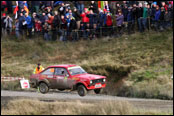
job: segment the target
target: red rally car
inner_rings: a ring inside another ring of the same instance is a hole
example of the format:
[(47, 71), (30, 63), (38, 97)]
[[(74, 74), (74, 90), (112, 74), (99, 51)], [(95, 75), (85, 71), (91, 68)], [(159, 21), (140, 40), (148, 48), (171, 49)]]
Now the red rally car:
[(57, 89), (61, 91), (68, 89), (75, 90), (77, 90), (79, 95), (81, 96), (85, 96), (89, 90), (94, 90), (95, 93), (98, 94), (101, 92), (102, 88), (104, 88), (106, 85), (106, 77), (104, 76), (96, 75), (92, 74), (88, 74), (84, 69), (79, 66), (75, 65), (53, 65), (55, 66), (50, 66), (38, 74), (35, 74), (31, 75), (30, 79), (30, 83), (31, 87), (35, 88), (39, 87), (39, 91), (44, 94), (45, 92), (46, 94), (49, 90), (50, 89)]

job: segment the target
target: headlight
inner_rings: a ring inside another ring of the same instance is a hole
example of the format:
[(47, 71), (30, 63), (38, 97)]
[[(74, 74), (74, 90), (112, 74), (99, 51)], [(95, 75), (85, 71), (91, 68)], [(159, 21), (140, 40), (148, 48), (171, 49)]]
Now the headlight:
[(92, 80), (90, 80), (90, 84), (92, 84)]
[(103, 82), (107, 81), (105, 80), (107, 79), (103, 79)]

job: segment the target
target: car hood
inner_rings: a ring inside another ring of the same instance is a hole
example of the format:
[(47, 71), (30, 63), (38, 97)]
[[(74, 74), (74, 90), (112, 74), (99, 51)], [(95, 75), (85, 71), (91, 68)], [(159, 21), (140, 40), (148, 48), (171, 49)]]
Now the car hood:
[(75, 75), (72, 77), (75, 77), (83, 79), (95, 80), (96, 79), (107, 78), (104, 76), (91, 74), (86, 74), (88, 73), (84, 74)]

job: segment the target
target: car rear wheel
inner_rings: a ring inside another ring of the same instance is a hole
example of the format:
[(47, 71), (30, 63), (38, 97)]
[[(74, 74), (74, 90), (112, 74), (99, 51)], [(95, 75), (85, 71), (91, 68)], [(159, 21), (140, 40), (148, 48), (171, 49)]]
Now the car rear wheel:
[(39, 91), (44, 94), (48, 92), (49, 90), (49, 88), (47, 84), (45, 83), (40, 83), (39, 86)]
[(79, 95), (81, 96), (85, 96), (87, 94), (87, 90), (86, 89), (83, 85), (79, 85), (77, 89)]
[(103, 89), (96, 89), (93, 91), (97, 94), (100, 94), (102, 90)]

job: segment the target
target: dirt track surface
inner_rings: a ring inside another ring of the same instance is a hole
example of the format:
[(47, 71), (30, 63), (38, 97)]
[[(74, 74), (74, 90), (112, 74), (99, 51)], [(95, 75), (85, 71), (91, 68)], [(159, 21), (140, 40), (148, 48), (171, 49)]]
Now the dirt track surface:
[(137, 108), (141, 108), (146, 109), (155, 110), (172, 111), (173, 113), (173, 101), (171, 100), (167, 100), (149, 99), (143, 99), (131, 98), (119, 97), (115, 96), (103, 95), (89, 94), (84, 97), (80, 97), (76, 92), (68, 92), (52, 91), (46, 94), (42, 94), (38, 92), (24, 91), (11, 91), (1, 90), (1, 107), (5, 104), (10, 100), (23, 98), (27, 98), (31, 99), (32, 98), (36, 98), (41, 100), (50, 101), (64, 101), (79, 100), (87, 102), (97, 102), (110, 100), (119, 101), (127, 101), (131, 103), (131, 104)]

